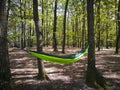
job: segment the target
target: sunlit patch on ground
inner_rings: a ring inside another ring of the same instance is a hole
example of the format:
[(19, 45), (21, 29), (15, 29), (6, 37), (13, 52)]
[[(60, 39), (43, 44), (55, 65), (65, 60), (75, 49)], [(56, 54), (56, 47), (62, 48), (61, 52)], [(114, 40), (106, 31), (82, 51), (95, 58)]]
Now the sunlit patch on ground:
[[(107, 73), (106, 75), (103, 75), (108, 78), (113, 78), (113, 79), (120, 79), (120, 75), (117, 74), (117, 73)], [(109, 74), (109, 75), (108, 74)]]

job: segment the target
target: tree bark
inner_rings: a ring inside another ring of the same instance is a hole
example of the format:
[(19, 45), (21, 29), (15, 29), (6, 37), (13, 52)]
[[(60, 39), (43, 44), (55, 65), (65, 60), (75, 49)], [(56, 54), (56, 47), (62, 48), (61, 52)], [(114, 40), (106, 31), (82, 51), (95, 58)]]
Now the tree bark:
[[(49, 31), (48, 33), (49, 27), (49, 9), (48, 5), (47, 5), (46, 10), (46, 43), (45, 41), (47, 48), (49, 44), (49, 36), (48, 38), (49, 34)], [(47, 0), (46, 3), (47, 4), (49, 3), (49, 0)]]
[(75, 31), (75, 20), (73, 18), (72, 25), (72, 34), (73, 32), (72, 40), (72, 46), (75, 47), (76, 46), (76, 42)]
[(7, 15), (6, 4), (6, 0), (0, 0), (0, 90), (11, 90), (10, 84), (10, 80), (11, 76), (10, 69), (9, 57), (8, 52), (8, 47), (7, 32), (7, 23), (8, 25), (7, 20)]
[(108, 28), (108, 22), (106, 25), (106, 48), (108, 49), (109, 48), (108, 41), (108, 37), (109, 33)]
[[(37, 43), (37, 52), (41, 52), (42, 50), (43, 42), (42, 38), (43, 40), (42, 35), (42, 34), (39, 29), (39, 23), (38, 10), (38, 0), (33, 0), (33, 10), (34, 20), (36, 33)], [(43, 80), (48, 78), (46, 74), (45, 74), (43, 61), (41, 59), (37, 59), (38, 67), (38, 79), (39, 79)]]
[(44, 0), (41, 0), (41, 2), (42, 6), (41, 4), (42, 10), (42, 16), (41, 23), (42, 27), (41, 25), (41, 30), (43, 37), (43, 42), (44, 40), (43, 45), (44, 47), (45, 45), (45, 32), (44, 25), (45, 27), (44, 22), (44, 14), (45, 16), (44, 11)]
[(66, 41), (66, 18), (67, 8), (69, 0), (66, 0), (65, 9), (64, 15), (63, 26), (63, 40), (62, 49), (62, 53), (65, 53), (65, 49)]
[(26, 0), (23, 7), (24, 7), (24, 16), (23, 21), (24, 19), (23, 28), (23, 38), (24, 42), (23, 40), (24, 44), (25, 45), (23, 45), (25, 49), (26, 45), (26, 17), (27, 19), (26, 14), (26, 9), (25, 11), (26, 5)]
[[(81, 38), (82, 42), (81, 40), (82, 46), (83, 49), (85, 45), (85, 29), (86, 31), (85, 24), (85, 14), (82, 19), (82, 34), (81, 32), (82, 36), (82, 40)], [(83, 12), (84, 14), (86, 10), (85, 5), (85, 3), (86, 5), (85, 0), (81, 1), (83, 2), (83, 7), (82, 5)]]
[(54, 15), (54, 19), (53, 30), (53, 45), (54, 51), (58, 51), (57, 46), (57, 40), (56, 35), (57, 23), (57, 0), (55, 0)]
[(101, 34), (100, 27), (100, 0), (97, 0), (97, 15), (96, 19), (97, 18), (96, 22), (98, 33), (97, 34), (98, 38), (97, 36), (97, 41), (98, 51), (100, 51), (100, 46), (101, 40), (101, 36), (100, 32)]
[(21, 23), (21, 29), (22, 27), (21, 34), (21, 44), (20, 42), (22, 50), (24, 46), (23, 45), (23, 25), (22, 18), (23, 20), (22, 15), (22, 9), (21, 11), (22, 6), (21, 3), (23, 2), (20, 0), (20, 11)]
[(87, 0), (87, 13), (88, 27), (88, 41), (89, 45), (88, 56), (88, 63), (86, 75), (86, 84), (91, 87), (95, 88), (99, 88), (100, 86), (104, 88), (105, 90), (106, 88), (106, 82), (104, 78), (102, 76), (98, 71), (96, 68), (95, 63), (95, 47), (94, 32), (94, 9), (93, 8), (94, 0)]
[(116, 49), (115, 53), (118, 54), (120, 46), (120, 0), (119, 0), (118, 7), (118, 27), (117, 30), (118, 28), (117, 32), (116, 43)]

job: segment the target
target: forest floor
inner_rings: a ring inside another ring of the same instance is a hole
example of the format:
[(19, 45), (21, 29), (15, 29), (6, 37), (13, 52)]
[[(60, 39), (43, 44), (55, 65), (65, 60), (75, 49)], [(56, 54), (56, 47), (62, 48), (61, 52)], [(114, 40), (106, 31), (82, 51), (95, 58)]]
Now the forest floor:
[[(12, 83), (11, 83), (13, 90), (94, 90), (96, 89), (89, 88), (85, 83), (85, 75), (87, 64), (87, 55), (83, 56), (80, 60), (74, 63), (70, 64), (58, 64), (44, 61), (44, 64), (45, 70), (47, 74), (50, 79), (48, 82), (47, 80), (41, 81), (36, 79), (35, 77), (37, 74), (37, 62), (36, 58), (30, 55), (26, 52), (17, 48), (9, 48), (10, 65), (11, 69), (12, 77)], [(99, 71), (102, 72), (103, 76), (105, 77), (107, 82), (109, 85), (108, 89), (106, 90), (120, 90), (120, 54), (117, 54), (119, 55), (114, 54), (114, 49), (103, 49), (100, 51), (96, 51), (96, 66)], [(67, 48), (66, 50), (66, 54), (74, 53), (80, 49), (76, 48)], [(61, 55), (61, 52), (52, 52), (52, 51), (51, 47), (45, 47), (44, 50), (46, 52)], [(99, 90), (103, 90), (101, 87)], [(59, 50), (61, 50), (60, 48)]]

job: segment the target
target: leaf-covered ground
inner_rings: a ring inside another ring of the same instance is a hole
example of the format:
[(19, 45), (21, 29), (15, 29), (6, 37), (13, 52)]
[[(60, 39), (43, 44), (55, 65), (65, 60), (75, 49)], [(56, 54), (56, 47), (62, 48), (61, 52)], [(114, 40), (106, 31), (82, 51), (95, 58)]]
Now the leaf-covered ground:
[[(80, 61), (70, 64), (58, 64), (44, 61), (44, 64), (45, 70), (47, 74), (50, 79), (48, 82), (47, 80), (41, 81), (36, 79), (35, 77), (37, 74), (37, 62), (36, 58), (28, 54), (24, 51), (16, 48), (10, 48), (9, 51), (10, 62), (12, 77), (12, 83), (11, 83), (13, 90), (94, 90), (96, 89), (89, 88), (85, 83), (85, 76), (87, 64), (87, 55), (83, 56)], [(115, 55), (113, 49), (102, 49), (100, 52), (96, 51), (96, 66), (101, 73), (102, 71), (102, 73), (109, 85), (108, 90), (120, 90), (120, 53), (119, 55)], [(75, 52), (79, 50), (80, 49), (74, 48), (67, 48), (66, 50), (66, 54), (74, 53)], [(51, 47), (47, 47), (43, 49), (45, 50), (43, 51), (55, 54), (61, 55), (61, 53), (59, 52), (52, 52), (52, 51)], [(103, 90), (101, 87), (99, 90)]]

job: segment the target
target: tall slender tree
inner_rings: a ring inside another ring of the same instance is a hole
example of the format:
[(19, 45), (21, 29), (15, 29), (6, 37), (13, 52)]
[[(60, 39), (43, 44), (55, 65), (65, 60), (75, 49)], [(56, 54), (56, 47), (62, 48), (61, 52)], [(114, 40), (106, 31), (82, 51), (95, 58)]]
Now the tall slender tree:
[(96, 19), (97, 31), (98, 33), (97, 34), (98, 38), (97, 36), (97, 41), (98, 51), (100, 51), (100, 46), (101, 40), (100, 36), (101, 38), (101, 33), (100, 29), (101, 31), (100, 26), (100, 1), (102, 0), (98, 0), (96, 1), (97, 11), (97, 15)]
[(57, 39), (56, 35), (57, 23), (57, 0), (55, 0), (54, 15), (54, 19), (53, 30), (53, 45), (54, 51), (57, 51)]
[(49, 5), (49, 0), (46, 0), (46, 5), (47, 3), (46, 10), (46, 28), (47, 26), (46, 31), (46, 42), (45, 43), (48, 48), (49, 43), (48, 40), (49, 40), (48, 36), (49, 34), (48, 33), (49, 27), (48, 29), (49, 25), (49, 18), (48, 20), (49, 14), (49, 9), (48, 11), (49, 8), (48, 3)]
[(45, 35), (44, 30), (45, 32), (44, 27), (44, 0), (41, 0), (42, 13), (42, 18), (41, 22), (42, 20), (41, 24), (42, 22), (41, 30), (43, 37), (44, 43), (42, 44), (45, 44)]
[(84, 0), (82, 1), (83, 5), (82, 7), (84, 15), (82, 19), (82, 39), (81, 44), (82, 42), (82, 48), (84, 48), (85, 44), (85, 32), (86, 30), (85, 25), (86, 21), (85, 18), (86, 20), (85, 16), (86, 17), (85, 13), (86, 9), (86, 1)]
[(0, 90), (11, 90), (10, 85), (10, 77), (11, 79), (10, 68), (9, 58), (8, 51), (8, 47), (7, 32), (7, 21), (8, 23), (7, 18), (7, 13), (6, 6), (7, 0), (0, 0)]
[[(43, 42), (42, 37), (42, 33), (39, 29), (39, 23), (38, 10), (38, 0), (33, 0), (33, 12), (35, 27), (36, 32), (37, 44), (37, 51), (40, 52), (42, 51)], [(45, 80), (43, 79), (48, 79), (47, 75), (45, 74), (43, 61), (39, 59), (37, 59), (38, 67), (38, 79)]]
[(23, 15), (22, 5), (23, 7), (22, 2), (22, 0), (20, 0), (20, 11), (21, 23), (21, 47), (23, 50), (24, 46), (24, 27), (23, 18), (24, 18)]
[(63, 40), (62, 49), (62, 53), (65, 53), (65, 46), (66, 42), (65, 44), (66, 40), (66, 16), (68, 4), (69, 0), (66, 0), (65, 9), (64, 13), (63, 26)]
[(118, 29), (117, 27), (118, 31), (117, 29), (118, 33), (117, 31), (116, 44), (116, 51), (115, 52), (117, 55), (120, 47), (120, 0), (119, 0), (118, 7)]
[(23, 14), (24, 13), (23, 15), (25, 17), (23, 18), (24, 22), (23, 29), (23, 35), (24, 37), (23, 36), (24, 41), (24, 45), (23, 45), (25, 49), (26, 45), (26, 17), (27, 19), (26, 14), (26, 8), (25, 10), (26, 6), (26, 1), (24, 1), (24, 6), (23, 4), (24, 10)]
[[(106, 47), (108, 50), (109, 46), (109, 23), (108, 22), (104, 23), (106, 24), (106, 29), (105, 27), (106, 33)], [(107, 16), (109, 16), (110, 12), (107, 10), (106, 12)], [(107, 8), (109, 4), (106, 2), (105, 5)], [(105, 17), (108, 19), (110, 17)]]
[(107, 85), (105, 80), (103, 76), (102, 78), (102, 76), (98, 71), (96, 68), (95, 63), (95, 47), (94, 32), (94, 9), (93, 8), (94, 0), (87, 0), (87, 13), (88, 27), (88, 41), (89, 45), (88, 56), (88, 63), (86, 75), (86, 81), (87, 85), (91, 87), (98, 88), (98, 86), (100, 86), (104, 88), (105, 89), (106, 89), (106, 85)]

